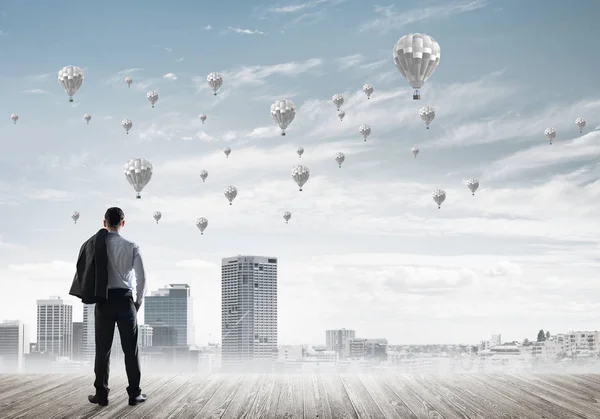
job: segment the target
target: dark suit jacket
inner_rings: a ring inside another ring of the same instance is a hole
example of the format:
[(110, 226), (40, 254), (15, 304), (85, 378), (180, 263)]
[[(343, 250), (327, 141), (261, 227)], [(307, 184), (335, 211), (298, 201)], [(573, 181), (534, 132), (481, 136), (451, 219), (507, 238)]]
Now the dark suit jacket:
[(103, 301), (108, 299), (108, 257), (106, 245), (108, 230), (103, 228), (85, 242), (81, 247), (76, 266), (77, 268), (69, 294), (80, 298), (84, 304), (92, 304)]

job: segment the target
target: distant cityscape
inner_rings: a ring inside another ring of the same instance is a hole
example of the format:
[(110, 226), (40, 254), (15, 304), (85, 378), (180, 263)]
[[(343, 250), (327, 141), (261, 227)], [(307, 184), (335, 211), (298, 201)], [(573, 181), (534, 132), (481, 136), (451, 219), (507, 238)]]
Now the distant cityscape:
[[(382, 370), (392, 368), (403, 371), (468, 372), (503, 370), (519, 371), (550, 369), (600, 369), (600, 331), (574, 331), (556, 334), (540, 330), (535, 340), (503, 342), (499, 333), (476, 344), (444, 345), (389, 345), (387, 338), (357, 337), (355, 330), (343, 328), (324, 331), (325, 345), (279, 345), (277, 308), (278, 272), (277, 258), (239, 255), (222, 259), (221, 343), (209, 342), (207, 346), (196, 346), (191, 292), (189, 284), (170, 284), (149, 294), (144, 300), (145, 323), (138, 325), (140, 359), (143, 370), (155, 372), (179, 372), (206, 373), (234, 371), (239, 372), (273, 372)], [(95, 305), (83, 305), (83, 322), (73, 322), (73, 305), (59, 297), (37, 300), (37, 340), (30, 344), (28, 325), (19, 320), (0, 321), (0, 373), (33, 372), (75, 372), (92, 370), (95, 353), (94, 320)], [(116, 326), (112, 350), (112, 366), (123, 365), (119, 333)]]

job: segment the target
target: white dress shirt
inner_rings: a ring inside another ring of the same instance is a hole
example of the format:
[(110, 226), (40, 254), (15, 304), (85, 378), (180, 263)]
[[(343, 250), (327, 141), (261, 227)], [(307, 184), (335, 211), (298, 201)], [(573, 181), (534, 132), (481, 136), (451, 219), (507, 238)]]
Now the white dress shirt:
[(107, 237), (108, 269), (108, 289), (127, 289), (134, 290), (133, 279), (136, 278), (136, 294), (135, 303), (141, 305), (146, 292), (146, 286), (145, 273), (142, 259), (138, 245), (133, 242), (126, 239), (117, 232), (110, 231)]

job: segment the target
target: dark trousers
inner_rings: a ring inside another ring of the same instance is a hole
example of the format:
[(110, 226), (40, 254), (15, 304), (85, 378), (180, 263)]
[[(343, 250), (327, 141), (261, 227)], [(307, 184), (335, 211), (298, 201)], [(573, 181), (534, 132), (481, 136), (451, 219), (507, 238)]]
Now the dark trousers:
[(135, 307), (131, 290), (121, 289), (108, 289), (108, 300), (96, 303), (95, 310), (95, 378), (94, 385), (98, 396), (107, 398), (110, 390), (108, 384), (110, 365), (110, 357), (116, 323), (119, 331), (129, 385), (127, 391), (129, 397), (135, 397), (141, 394), (140, 383), (141, 375), (138, 352), (138, 328)]

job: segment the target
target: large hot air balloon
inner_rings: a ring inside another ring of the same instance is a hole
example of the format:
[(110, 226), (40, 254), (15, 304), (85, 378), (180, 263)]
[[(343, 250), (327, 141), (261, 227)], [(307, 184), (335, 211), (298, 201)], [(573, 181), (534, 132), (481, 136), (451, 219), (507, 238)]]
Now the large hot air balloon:
[(201, 234), (202, 236), (203, 234), (203, 233), (207, 227), (208, 223), (208, 220), (204, 217), (199, 217), (196, 221), (196, 225), (199, 230), (200, 230)]
[(470, 191), (471, 191), (473, 196), (478, 188), (479, 188), (479, 181), (473, 178), (470, 178), (466, 183), (466, 185)]
[(415, 147), (411, 147), (413, 148), (411, 150), (415, 158), (416, 158), (419, 152), (420, 152), (419, 148)]
[(234, 186), (229, 186), (225, 188), (224, 193), (225, 196), (229, 202), (230, 205), (232, 205), (232, 201), (237, 197), (238, 191), (236, 187)]
[(344, 153), (340, 152), (339, 152), (335, 154), (334, 158), (336, 162), (339, 166), (339, 168), (341, 168), (344, 161), (345, 161), (345, 157)]
[(157, 211), (156, 211), (153, 216), (153, 217), (155, 220), (158, 225), (159, 220), (163, 217), (162, 216), (161, 212)]
[(419, 112), (419, 114), (420, 118), (424, 121), (427, 129), (429, 129), (429, 126), (431, 122), (435, 119), (436, 113), (435, 115), (435, 111), (432, 107), (428, 106), (424, 106), (426, 107), (421, 108)]
[(226, 147), (223, 152), (224, 152), (224, 153), (226, 156), (227, 159), (231, 153), (231, 149), (228, 147)]
[(368, 125), (364, 124), (360, 126), (359, 127), (359, 131), (363, 137), (364, 141), (366, 142), (371, 133), (371, 127)]
[(157, 92), (153, 90), (147, 93), (147, 98), (150, 103), (152, 106), (153, 109), (154, 107), (154, 106), (157, 102), (159, 100), (159, 96)]
[(129, 119), (124, 119), (121, 124), (125, 130), (126, 132), (126, 134), (128, 134), (133, 125), (131, 120)]
[(208, 176), (208, 172), (206, 170), (202, 170), (200, 173), (200, 176), (203, 182), (204, 183)]
[(440, 61), (440, 45), (431, 37), (424, 34), (415, 33), (406, 35), (398, 40), (393, 49), (393, 57), (396, 67), (402, 75), (410, 84), (415, 89), (413, 95), (413, 100), (420, 100), (420, 90), (438, 66)]
[(445, 201), (446, 197), (446, 193), (444, 190), (438, 189), (433, 192), (433, 199), (438, 206), (438, 209), (440, 209), (443, 202)]
[(304, 148), (302, 147), (298, 147), (297, 149), (297, 153), (299, 157), (300, 159), (304, 153)]
[(556, 138), (557, 133), (555, 129), (553, 128), (547, 128), (544, 132), (545, 137), (548, 139), (550, 145), (552, 145), (553, 140)]
[(333, 94), (332, 100), (338, 111), (340, 111), (340, 107), (342, 106), (344, 102), (344, 98), (342, 94), (335, 94), (334, 96)]
[(83, 118), (86, 122), (86, 124), (89, 124), (89, 122), (92, 118), (92, 115), (88, 113), (86, 113)]
[(217, 92), (223, 84), (224, 79), (223, 78), (222, 74), (221, 74), (217, 72), (211, 72), (207, 77), (207, 81), (213, 92), (216, 97), (217, 93)]
[(346, 114), (344, 110), (340, 110), (337, 115), (341, 122), (344, 118)]
[(581, 134), (584, 127), (585, 129), (586, 123), (585, 119), (581, 118), (577, 118), (575, 122), (576, 126), (580, 129), (580, 132)]
[(207, 115), (203, 113), (199, 116), (200, 121), (201, 119), (202, 124), (204, 124), (207, 119)]
[(277, 124), (281, 130), (281, 134), (282, 136), (286, 135), (285, 131), (295, 118), (296, 110), (294, 103), (290, 100), (284, 99), (277, 100), (270, 106), (270, 112), (274, 120)]
[(286, 210), (283, 214), (283, 217), (286, 223), (287, 225), (289, 221), (290, 220), (292, 215), (291, 212), (287, 211)]
[(143, 158), (136, 158), (128, 160), (124, 167), (124, 173), (127, 180), (129, 182), (136, 192), (136, 199), (141, 199), (141, 192), (150, 181), (153, 173), (153, 167), (150, 162)]
[(128, 76), (125, 78), (125, 82), (127, 85), (129, 89), (133, 81), (132, 77)]
[(79, 212), (75, 211), (74, 211), (71, 216), (71, 217), (75, 224), (76, 224), (78, 220), (80, 217), (80, 216)]
[(10, 116), (10, 117), (14, 124), (16, 124), (19, 119), (19, 115), (15, 113), (12, 113)]
[(310, 176), (310, 170), (306, 166), (300, 165), (298, 165), (293, 168), (291, 175), (292, 177), (299, 187), (299, 191), (303, 191), (302, 190), (303, 185), (307, 182)]
[(84, 74), (81, 68), (74, 66), (66, 66), (58, 72), (58, 81), (68, 95), (69, 97), (69, 102), (73, 102), (73, 98), (74, 94), (78, 91), (82, 84), (84, 80)]
[(362, 89), (363, 91), (366, 95), (369, 100), (374, 91), (374, 87), (370, 84), (365, 84)]

